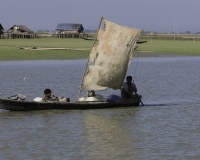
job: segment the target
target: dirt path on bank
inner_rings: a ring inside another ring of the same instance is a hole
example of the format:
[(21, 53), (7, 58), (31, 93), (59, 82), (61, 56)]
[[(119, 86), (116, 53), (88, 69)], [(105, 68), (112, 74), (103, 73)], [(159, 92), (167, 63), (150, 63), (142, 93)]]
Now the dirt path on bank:
[(21, 49), (32, 50), (73, 50), (82, 51), (87, 50), (91, 50), (91, 48), (53, 48), (39, 47), (34, 47), (36, 46), (32, 47), (19, 47), (18, 45), (17, 49)]

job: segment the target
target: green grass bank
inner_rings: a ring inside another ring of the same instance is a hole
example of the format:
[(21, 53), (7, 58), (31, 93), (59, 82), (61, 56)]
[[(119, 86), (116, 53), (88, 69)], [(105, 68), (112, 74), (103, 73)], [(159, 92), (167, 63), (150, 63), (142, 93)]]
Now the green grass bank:
[[(39, 47), (62, 48), (91, 48), (93, 44), (93, 41), (89, 41), (81, 39), (77, 39), (67, 38), (63, 39), (55, 38), (44, 38), (40, 39), (0, 39), (0, 61), (15, 60), (51, 60), (56, 59), (54, 60), (71, 59), (79, 59), (88, 58), (89, 53), (90, 51), (60, 50), (31, 50), (17, 49), (18, 46), (23, 47), (32, 47), (34, 46)], [(149, 42), (139, 45), (137, 51), (140, 51), (140, 57), (155, 57), (164, 55), (169, 56), (200, 56), (200, 41), (172, 40), (158, 40), (152, 39), (154, 40), (146, 40)]]
[[(142, 56), (148, 57), (149, 56), (160, 56), (164, 55), (169, 56), (200, 56), (200, 41), (196, 41), (178, 40), (166, 40), (162, 39), (158, 40), (156, 39), (150, 40), (152, 39), (145, 39), (149, 42), (139, 45), (139, 46), (137, 50), (142, 52), (139, 54)], [(145, 40), (144, 38), (143, 40)]]
[(44, 38), (40, 39), (0, 39), (0, 59), (1, 61), (12, 60), (49, 60), (56, 59), (54, 60), (71, 59), (80, 59), (87, 58), (89, 54), (90, 51), (85, 51), (65, 50), (31, 50), (17, 49), (17, 46), (24, 47), (31, 47), (35, 46), (37, 47), (58, 48), (91, 48), (93, 42), (80, 39), (74, 39), (70, 38), (70, 39), (49, 38), (48, 38)]

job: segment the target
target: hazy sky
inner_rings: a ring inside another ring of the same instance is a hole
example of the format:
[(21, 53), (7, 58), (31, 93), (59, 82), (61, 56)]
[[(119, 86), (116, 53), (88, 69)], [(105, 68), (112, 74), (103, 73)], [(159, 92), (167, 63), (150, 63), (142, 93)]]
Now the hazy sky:
[(85, 29), (96, 29), (99, 23), (100, 17), (104, 16), (104, 18), (119, 24), (137, 28), (144, 29), (147, 31), (170, 32), (173, 32), (175, 27), (175, 32), (183, 32), (188, 30), (194, 33), (196, 32), (200, 32), (200, 22), (199, 18), (200, 14), (200, 0), (0, 0), (0, 22), (6, 30), (16, 24), (26, 25), (29, 28), (34, 31), (41, 29), (55, 30), (58, 23), (82, 23)]

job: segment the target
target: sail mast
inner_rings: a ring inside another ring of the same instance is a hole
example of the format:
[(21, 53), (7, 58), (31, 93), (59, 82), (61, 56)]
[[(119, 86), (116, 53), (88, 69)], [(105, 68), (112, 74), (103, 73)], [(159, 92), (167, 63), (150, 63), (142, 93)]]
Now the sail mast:
[[(130, 57), (129, 61), (130, 59), (129, 64), (127, 67), (125, 74), (125, 76), (127, 72), (130, 64), (132, 60), (132, 56), (135, 49), (135, 44), (136, 44), (135, 42), (134, 47), (133, 45), (129, 53), (129, 59)], [(142, 32), (141, 30), (133, 40), (132, 38), (132, 42), (135, 38), (136, 40), (134, 41), (138, 42), (137, 41), (139, 37)], [(123, 83), (122, 82), (122, 84), (123, 84)]]
[[(81, 85), (79, 87), (78, 100), (80, 97), (80, 95), (83, 84), (84, 77), (86, 73), (88, 66), (90, 57), (89, 57), (87, 62), (85, 70), (82, 78)], [(93, 46), (92, 46), (93, 48), (96, 42), (98, 31), (100, 29), (101, 23), (104, 18), (102, 17), (101, 17), (98, 28), (96, 36), (94, 40)]]

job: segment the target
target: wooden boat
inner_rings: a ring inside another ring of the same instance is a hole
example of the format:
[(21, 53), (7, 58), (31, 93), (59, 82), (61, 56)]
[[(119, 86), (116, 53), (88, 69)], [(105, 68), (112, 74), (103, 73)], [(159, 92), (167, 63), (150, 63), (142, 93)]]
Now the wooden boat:
[[(80, 101), (80, 95), (82, 91), (90, 90), (94, 90), (96, 91), (101, 90), (105, 90), (108, 88), (117, 89), (121, 89), (127, 71), (132, 58), (133, 51), (135, 50), (139, 35), (141, 34), (141, 30), (124, 26), (119, 25), (109, 21), (103, 18), (102, 17), (97, 32), (97, 36), (94, 42), (83, 76), (81, 84), (79, 88), (78, 101), (76, 102), (36, 102), (32, 101), (18, 100), (0, 99), (1, 104), (0, 108), (10, 110), (31, 110), (54, 109), (93, 109), (117, 107), (134, 106), (138, 106), (140, 102), (143, 104), (141, 100), (137, 95), (135, 99), (123, 100), (115, 102), (98, 101)], [(103, 20), (104, 22), (104, 28), (100, 27)], [(95, 42), (98, 40), (98, 43)]]
[(59, 109), (70, 110), (76, 110), (95, 109), (109, 108), (124, 107), (128, 107), (139, 106), (140, 100), (138, 99), (133, 99), (116, 102), (74, 102), (50, 102), (52, 103), (42, 102), (27, 101), (21, 100), (14, 100), (4, 99), (0, 98), (0, 103), (1, 101), (0, 108), (2, 109), (14, 111), (22, 111), (41, 110)]

